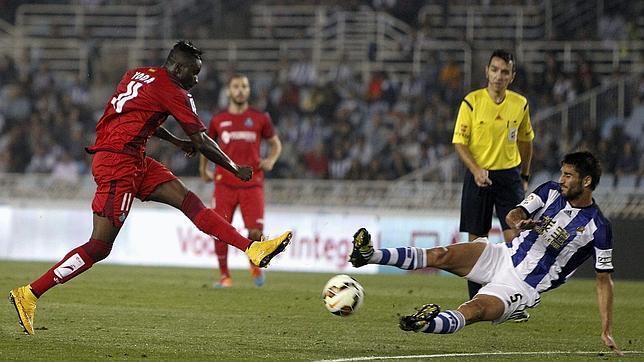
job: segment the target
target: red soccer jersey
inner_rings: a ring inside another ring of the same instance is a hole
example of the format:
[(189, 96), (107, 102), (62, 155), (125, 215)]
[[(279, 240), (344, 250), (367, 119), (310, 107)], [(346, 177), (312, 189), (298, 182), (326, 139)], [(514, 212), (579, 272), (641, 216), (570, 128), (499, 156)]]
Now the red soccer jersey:
[(237, 164), (252, 166), (254, 171), (252, 179), (247, 182), (241, 181), (230, 172), (221, 167), (216, 167), (215, 178), (215, 183), (223, 183), (233, 186), (247, 187), (261, 185), (264, 179), (264, 172), (259, 168), (261, 139), (270, 139), (276, 134), (270, 117), (267, 113), (258, 111), (250, 107), (241, 114), (232, 114), (226, 111), (213, 115), (208, 130), (208, 135), (217, 141), (222, 150)]
[(146, 67), (131, 70), (125, 73), (110, 101), (107, 104), (103, 115), (96, 126), (96, 139), (95, 144), (87, 148), (88, 152), (108, 151), (133, 155), (142, 158), (144, 154), (147, 141), (155, 132), (158, 127), (171, 115), (178, 121), (185, 132), (190, 135), (206, 129), (197, 115), (196, 109), (192, 96), (176, 81), (170, 76), (164, 67)]

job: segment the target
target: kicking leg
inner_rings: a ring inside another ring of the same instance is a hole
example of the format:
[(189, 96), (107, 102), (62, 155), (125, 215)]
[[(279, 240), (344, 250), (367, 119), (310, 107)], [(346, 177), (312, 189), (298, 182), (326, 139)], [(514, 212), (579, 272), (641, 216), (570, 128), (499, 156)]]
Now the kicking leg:
[(181, 181), (175, 179), (159, 185), (146, 199), (167, 204), (181, 210), (200, 230), (242, 250), (246, 253), (254, 264), (260, 267), (266, 267), (272, 258), (284, 250), (292, 238), (292, 232), (289, 230), (274, 239), (258, 242), (254, 242), (240, 235), (232, 225), (225, 220), (213, 210), (205, 207), (202, 201), (192, 192), (187, 189)]

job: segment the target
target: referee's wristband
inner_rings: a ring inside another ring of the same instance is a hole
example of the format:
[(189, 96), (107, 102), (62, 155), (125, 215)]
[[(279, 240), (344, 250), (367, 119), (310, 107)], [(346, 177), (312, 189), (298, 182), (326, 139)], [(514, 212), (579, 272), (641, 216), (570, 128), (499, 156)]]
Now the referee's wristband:
[(529, 182), (530, 180), (530, 175), (526, 174), (520, 174), (521, 179), (526, 182)]

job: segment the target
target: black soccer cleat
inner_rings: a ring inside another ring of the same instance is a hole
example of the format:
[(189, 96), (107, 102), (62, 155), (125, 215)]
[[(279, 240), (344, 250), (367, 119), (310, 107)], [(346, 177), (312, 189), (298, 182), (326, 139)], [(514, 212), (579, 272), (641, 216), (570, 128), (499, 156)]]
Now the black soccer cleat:
[(400, 329), (404, 331), (410, 331), (419, 332), (440, 313), (440, 306), (433, 304), (426, 304), (416, 311), (414, 314), (400, 317), (399, 324)]
[(350, 255), (349, 261), (353, 266), (357, 268), (363, 266), (367, 264), (370, 258), (374, 253), (374, 249), (371, 241), (371, 237), (368, 231), (364, 228), (360, 228), (353, 236), (353, 247), (352, 251)]

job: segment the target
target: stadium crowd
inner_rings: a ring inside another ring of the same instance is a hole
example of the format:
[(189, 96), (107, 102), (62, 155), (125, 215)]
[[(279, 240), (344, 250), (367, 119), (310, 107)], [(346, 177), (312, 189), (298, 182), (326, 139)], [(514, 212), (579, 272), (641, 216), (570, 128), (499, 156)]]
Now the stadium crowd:
[[(464, 72), (457, 64), (436, 54), (435, 61), (427, 62), (422, 72), (407, 79), (398, 79), (384, 72), (373, 72), (366, 78), (344, 57), (328, 72), (319, 72), (310, 60), (310, 54), (303, 54), (298, 61), (283, 60), (278, 71), (250, 79), (253, 90), (251, 104), (271, 115), (285, 147), (282, 156), (268, 177), (368, 180), (393, 180), (420, 168), (439, 164), (436, 178), (443, 181), (455, 180), (460, 166), (453, 154), (451, 139), (456, 111), (466, 90), (462, 88)], [(88, 171), (89, 159), (83, 148), (93, 142), (95, 124), (102, 113), (105, 95), (95, 95), (113, 85), (92, 73), (88, 79), (64, 79), (49, 69), (47, 62), (36, 58), (29, 64), (18, 64), (9, 55), (0, 55), (0, 172), (51, 174), (55, 182), (75, 182)], [(644, 131), (644, 77), (640, 77), (634, 90), (628, 92), (626, 119), (604, 118), (599, 121), (600, 127), (582, 126), (575, 145), (583, 145), (603, 156), (604, 169), (615, 175), (628, 175), (640, 179), (644, 174), (644, 141), (641, 136)], [(510, 87), (529, 97), (532, 118), (548, 107), (571, 100), (610, 79), (600, 79), (580, 53), (573, 67), (563, 68), (554, 53), (544, 54), (546, 67), (544, 73), (530, 73), (519, 64), (516, 80)], [(235, 71), (232, 66), (227, 72), (217, 73), (206, 55), (199, 85), (193, 91), (202, 120), (207, 124), (212, 114), (226, 107), (225, 82)], [(536, 133), (533, 169), (557, 173), (559, 156), (569, 150), (560, 149), (559, 126), (543, 123), (534, 123)], [(147, 151), (163, 161), (180, 176), (197, 176), (197, 161), (186, 158), (169, 145), (157, 140), (150, 143)], [(613, 34), (615, 21), (610, 18), (601, 24)], [(475, 74), (474, 87), (484, 85), (481, 72)], [(159, 65), (164, 60), (157, 56), (145, 65)], [(169, 121), (165, 125), (181, 134), (174, 121)], [(90, 71), (102, 71), (91, 64)], [(617, 71), (611, 78), (624, 76)]]

